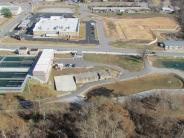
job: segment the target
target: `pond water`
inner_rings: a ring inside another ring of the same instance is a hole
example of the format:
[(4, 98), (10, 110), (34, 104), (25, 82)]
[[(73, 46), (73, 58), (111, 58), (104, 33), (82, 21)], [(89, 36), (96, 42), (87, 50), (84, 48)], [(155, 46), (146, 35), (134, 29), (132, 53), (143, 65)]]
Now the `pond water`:
[(162, 66), (168, 68), (172, 68), (182, 70), (184, 70), (184, 60), (182, 61), (161, 61)]

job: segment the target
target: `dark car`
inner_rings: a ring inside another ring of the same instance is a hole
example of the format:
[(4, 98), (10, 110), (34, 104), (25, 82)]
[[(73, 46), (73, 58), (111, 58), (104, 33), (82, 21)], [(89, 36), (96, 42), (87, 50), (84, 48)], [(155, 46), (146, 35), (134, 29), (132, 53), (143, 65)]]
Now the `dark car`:
[(69, 64), (65, 64), (65, 67), (69, 67), (71, 65)]

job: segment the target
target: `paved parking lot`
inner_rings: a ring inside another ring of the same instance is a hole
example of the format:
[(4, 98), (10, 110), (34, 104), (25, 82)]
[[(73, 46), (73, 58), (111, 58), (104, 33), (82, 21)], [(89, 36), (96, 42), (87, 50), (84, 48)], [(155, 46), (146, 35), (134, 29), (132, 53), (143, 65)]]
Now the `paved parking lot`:
[(96, 26), (96, 22), (94, 21), (87, 21), (86, 24), (86, 39), (88, 42), (89, 43), (94, 42), (92, 41), (96, 41), (95, 30)]
[(44, 41), (63, 42), (68, 43), (85, 44), (99, 44), (99, 42), (97, 39), (96, 41), (95, 32), (94, 30), (96, 26), (92, 26), (91, 23), (94, 23), (94, 21), (90, 21), (86, 22), (86, 39), (84, 40), (75, 41), (69, 40), (64, 40), (60, 38), (44, 38), (46, 37), (35, 38), (33, 35), (33, 29), (35, 25), (39, 20), (42, 17), (49, 18), (51, 16), (64, 16), (66, 18), (73, 18), (73, 14), (71, 13), (44, 13), (40, 12), (42, 13), (38, 13), (31, 15), (30, 15), (26, 18), (31, 21), (29, 24), (30, 27), (27, 28), (26, 32), (20, 32), (21, 31), (17, 29), (19, 28), (14, 28), (16, 29), (9, 34), (10, 35), (18, 34), (16, 33), (19, 32), (19, 35), (22, 38), (27, 40)]

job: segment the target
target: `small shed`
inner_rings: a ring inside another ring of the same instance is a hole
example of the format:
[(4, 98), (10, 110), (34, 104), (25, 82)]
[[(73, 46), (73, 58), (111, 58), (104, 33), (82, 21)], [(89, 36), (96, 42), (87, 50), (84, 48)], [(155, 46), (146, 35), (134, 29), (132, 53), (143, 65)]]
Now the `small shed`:
[(39, 53), (39, 49), (37, 48), (32, 48), (34, 49), (30, 49), (29, 54), (32, 55), (37, 55)]
[(27, 55), (28, 53), (28, 48), (26, 47), (20, 47), (18, 50), (18, 54), (21, 55)]

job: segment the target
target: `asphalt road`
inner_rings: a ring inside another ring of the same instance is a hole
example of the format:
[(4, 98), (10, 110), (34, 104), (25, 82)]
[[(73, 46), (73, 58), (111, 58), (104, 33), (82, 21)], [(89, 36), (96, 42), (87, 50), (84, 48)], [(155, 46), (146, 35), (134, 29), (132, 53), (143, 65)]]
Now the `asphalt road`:
[(108, 39), (106, 37), (104, 32), (103, 21), (99, 20), (96, 20), (96, 24), (98, 37), (100, 44), (103, 48), (109, 48), (109, 46)]

